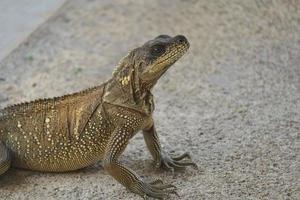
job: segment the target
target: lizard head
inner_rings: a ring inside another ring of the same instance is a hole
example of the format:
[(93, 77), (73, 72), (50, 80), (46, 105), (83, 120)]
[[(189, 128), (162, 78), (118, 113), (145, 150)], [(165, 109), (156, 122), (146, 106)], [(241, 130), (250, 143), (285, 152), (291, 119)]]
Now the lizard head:
[(161, 35), (149, 41), (139, 48), (136, 49), (136, 54), (137, 67), (138, 75), (140, 79), (142, 84), (146, 87), (152, 87), (156, 82), (169, 68), (172, 65), (181, 57), (185, 54), (189, 46), (188, 40), (184, 36), (180, 35), (173, 37), (166, 35)]
[(189, 43), (185, 36), (180, 35), (173, 37), (166, 35), (161, 35), (147, 42), (141, 46), (134, 49), (126, 56), (121, 60), (117, 69), (115, 73), (122, 85), (126, 86), (133, 82), (134, 84), (138, 84), (141, 89), (148, 90), (152, 88), (160, 77), (168, 70), (170, 66), (174, 64), (179, 58), (185, 54), (189, 47)]

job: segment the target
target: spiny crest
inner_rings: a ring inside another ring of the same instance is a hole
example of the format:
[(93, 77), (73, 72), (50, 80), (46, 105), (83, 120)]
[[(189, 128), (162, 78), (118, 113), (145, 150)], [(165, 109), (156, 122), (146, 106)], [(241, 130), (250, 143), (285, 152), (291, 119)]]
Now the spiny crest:
[(134, 55), (134, 53), (133, 53), (136, 48), (132, 49), (134, 50), (127, 51), (129, 52), (121, 59), (116, 67), (113, 72), (113, 75), (114, 77), (122, 71), (123, 71), (123, 69), (127, 67), (127, 68), (131, 66), (129, 65), (134, 63), (131, 63)]
[(6, 115), (3, 113), (8, 112), (13, 112), (24, 111), (32, 106), (53, 106), (60, 101), (64, 100), (72, 96), (74, 96), (83, 95), (94, 90), (96, 90), (100, 87), (99, 86), (95, 86), (93, 87), (92, 87), (82, 91), (70, 94), (64, 95), (59, 97), (47, 98), (37, 99), (32, 101), (19, 103), (17, 104), (10, 105), (1, 110), (0, 111), (0, 117)]

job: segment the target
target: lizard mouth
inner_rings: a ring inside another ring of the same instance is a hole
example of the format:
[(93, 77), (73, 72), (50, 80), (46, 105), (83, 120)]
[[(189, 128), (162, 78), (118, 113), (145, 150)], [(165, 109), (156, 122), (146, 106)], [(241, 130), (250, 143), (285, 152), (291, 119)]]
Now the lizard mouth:
[[(174, 48), (171, 48), (171, 49), (167, 55), (162, 58), (164, 59), (158, 60), (160, 61), (155, 64), (157, 66), (162, 66), (170, 64), (171, 66), (174, 63), (186, 53), (189, 47), (188, 44), (184, 44)], [(160, 67), (155, 67), (151, 70), (158, 71)]]

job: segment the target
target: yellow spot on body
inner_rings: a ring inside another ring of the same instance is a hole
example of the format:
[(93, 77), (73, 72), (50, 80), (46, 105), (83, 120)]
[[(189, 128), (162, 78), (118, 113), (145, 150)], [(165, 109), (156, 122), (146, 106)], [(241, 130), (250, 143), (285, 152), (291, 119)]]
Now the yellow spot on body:
[(126, 77), (122, 78), (124, 79), (120, 79), (121, 84), (123, 85), (127, 85), (128, 84), (130, 80), (130, 76), (128, 76)]
[(17, 123), (17, 127), (20, 128), (23, 126), (21, 124), (19, 120)]
[(47, 117), (45, 120), (46, 123), (49, 123), (50, 121), (49, 117), (48, 119)]

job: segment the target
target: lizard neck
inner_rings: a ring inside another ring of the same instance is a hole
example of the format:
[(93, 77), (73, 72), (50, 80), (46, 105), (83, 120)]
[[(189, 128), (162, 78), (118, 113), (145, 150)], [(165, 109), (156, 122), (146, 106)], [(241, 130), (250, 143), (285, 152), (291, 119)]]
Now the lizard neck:
[(154, 109), (154, 105), (153, 96), (150, 90), (145, 88), (140, 84), (140, 79), (139, 81), (138, 77), (133, 74), (128, 80), (128, 76), (125, 76), (125, 78), (120, 78), (114, 77), (108, 81), (106, 89), (104, 93), (103, 100), (104, 102), (134, 109), (147, 114), (151, 114)]

